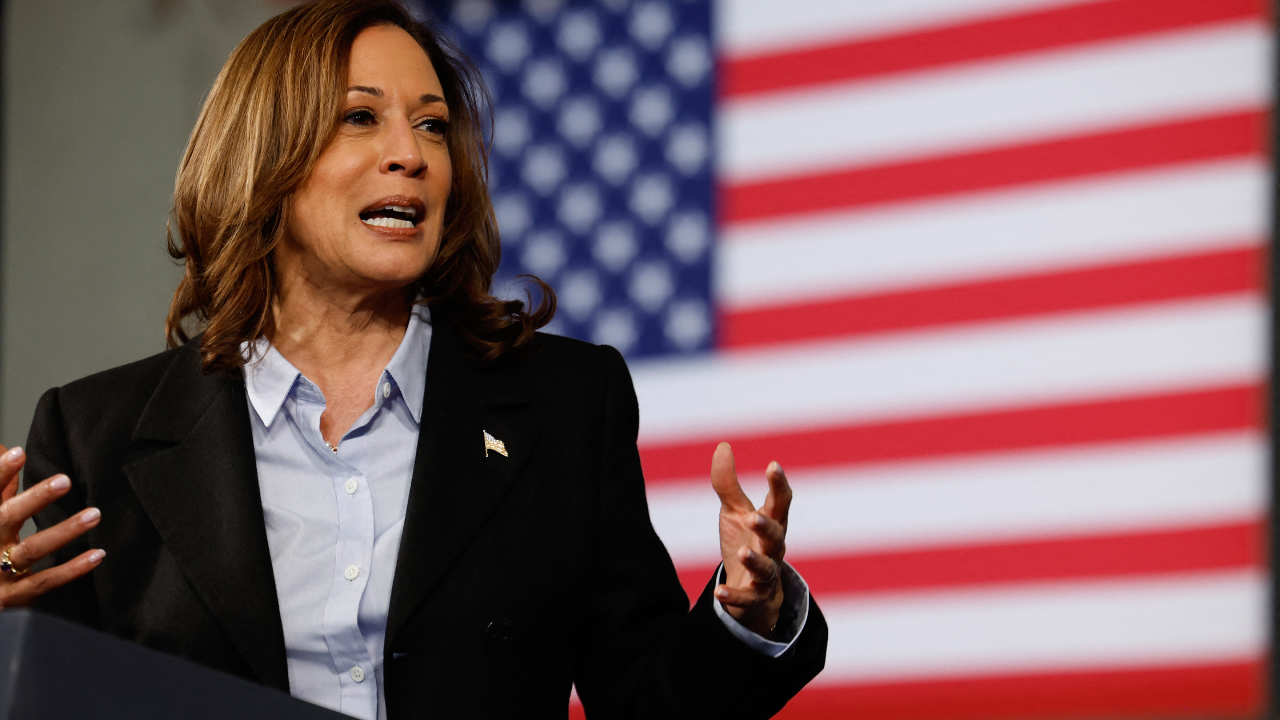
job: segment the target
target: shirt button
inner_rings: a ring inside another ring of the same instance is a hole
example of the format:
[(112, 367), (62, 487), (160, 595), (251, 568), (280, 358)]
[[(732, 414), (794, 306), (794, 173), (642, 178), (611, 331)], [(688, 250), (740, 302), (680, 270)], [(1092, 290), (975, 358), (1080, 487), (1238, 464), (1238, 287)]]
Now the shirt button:
[(355, 565), (350, 565), (345, 569), (344, 575), (347, 580), (355, 580), (359, 576), (360, 572), (359, 568)]
[(382, 390), (382, 395), (384, 399), (389, 397), (391, 391), (391, 387), (388, 381), (383, 383)]
[(358, 487), (358, 482), (356, 478), (352, 477), (347, 480), (344, 485), (344, 489), (347, 494), (353, 494), (357, 491)]
[(351, 668), (350, 675), (355, 682), (360, 683), (365, 679), (365, 673), (361, 667), (356, 666)]

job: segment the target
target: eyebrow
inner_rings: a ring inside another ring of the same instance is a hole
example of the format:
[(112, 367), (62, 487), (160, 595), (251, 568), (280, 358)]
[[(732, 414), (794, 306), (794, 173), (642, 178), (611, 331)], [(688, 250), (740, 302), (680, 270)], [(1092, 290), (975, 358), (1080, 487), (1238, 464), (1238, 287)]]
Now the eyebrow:
[[(347, 88), (347, 92), (361, 92), (376, 97), (382, 97), (383, 93), (379, 88), (367, 86), (351, 86)], [(445, 98), (432, 93), (427, 93), (419, 96), (419, 102), (424, 104), (437, 103), (446, 104)]]

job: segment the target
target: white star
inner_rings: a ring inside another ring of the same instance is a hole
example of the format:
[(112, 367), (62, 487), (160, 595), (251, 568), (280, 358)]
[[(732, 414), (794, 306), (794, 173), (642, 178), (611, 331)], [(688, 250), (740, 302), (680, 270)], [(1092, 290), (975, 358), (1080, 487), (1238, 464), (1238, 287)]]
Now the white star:
[(493, 25), (490, 31), (485, 54), (491, 61), (506, 71), (512, 71), (520, 65), (528, 56), (531, 51), (529, 39), (524, 24), (514, 21), (510, 21)]
[(567, 11), (562, 18), (557, 36), (557, 45), (572, 58), (580, 62), (588, 58), (601, 42), (601, 32), (596, 14), (588, 10)]
[(656, 225), (664, 218), (674, 203), (673, 191), (670, 180), (665, 174), (655, 173), (643, 177), (637, 180), (632, 189), (629, 206), (634, 213), (651, 225)]
[(639, 4), (632, 13), (629, 25), (629, 32), (637, 41), (651, 50), (659, 48), (673, 30), (673, 22), (669, 8), (665, 2), (650, 1)]
[(580, 235), (585, 233), (592, 227), (602, 214), (601, 202), (597, 191), (594, 186), (587, 184), (580, 184), (566, 188), (562, 194), (557, 212), (557, 217), (572, 230)]
[(664, 85), (655, 85), (637, 90), (633, 96), (628, 117), (631, 123), (651, 137), (656, 137), (669, 125), (675, 113), (674, 103), (670, 89)]
[(634, 228), (631, 223), (624, 221), (616, 221), (600, 226), (593, 248), (593, 256), (609, 271), (616, 273), (625, 268), (639, 250)]
[(558, 232), (551, 230), (543, 230), (529, 235), (526, 241), (524, 251), (521, 256), (522, 265), (534, 274), (545, 278), (558, 271), (564, 264), (566, 257), (563, 238)]
[(627, 293), (635, 303), (649, 313), (655, 313), (668, 300), (674, 291), (674, 282), (670, 269), (666, 263), (660, 260), (637, 263), (632, 273)]
[(540, 59), (529, 63), (527, 67), (522, 85), (522, 91), (527, 97), (541, 108), (546, 109), (552, 107), (566, 91), (568, 85), (563, 68), (558, 60), (552, 59)]
[(566, 175), (567, 171), (563, 152), (558, 146), (549, 144), (531, 148), (526, 155), (525, 160), (521, 173), (521, 177), (527, 185), (536, 191), (544, 195), (548, 195), (553, 192)]

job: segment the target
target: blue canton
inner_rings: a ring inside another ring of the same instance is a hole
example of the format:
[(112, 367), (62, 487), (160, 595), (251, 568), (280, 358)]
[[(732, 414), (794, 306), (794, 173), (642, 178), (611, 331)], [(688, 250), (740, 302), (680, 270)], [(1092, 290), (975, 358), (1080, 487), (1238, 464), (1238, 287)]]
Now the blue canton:
[(714, 334), (711, 276), (713, 243), (711, 118), (713, 81), (710, 4), (707, 0), (567, 0), (528, 0), (518, 3), (487, 0), (428, 0), (417, 9), (442, 21), (482, 70), (494, 100), (490, 188), (502, 233), (503, 259), (494, 287), (500, 295), (523, 296), (515, 276), (530, 272), (554, 286), (561, 306), (550, 331), (616, 347), (630, 358), (702, 351), (712, 347)]

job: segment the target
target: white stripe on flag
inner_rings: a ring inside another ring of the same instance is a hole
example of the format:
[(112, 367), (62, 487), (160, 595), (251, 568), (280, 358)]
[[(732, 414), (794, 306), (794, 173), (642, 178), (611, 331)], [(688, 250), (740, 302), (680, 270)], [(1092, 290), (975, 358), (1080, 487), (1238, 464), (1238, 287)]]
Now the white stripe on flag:
[[(1144, 531), (1258, 519), (1267, 500), (1265, 439), (1258, 432), (1234, 432), (1183, 439), (1096, 445), (1083, 449), (1029, 451), (974, 458), (906, 462), (873, 466), (788, 472), (796, 492), (789, 525), (788, 557), (811, 556), (930, 547), (956, 543), (985, 543), (1087, 534)], [(687, 482), (665, 483), (647, 489), (652, 523), (677, 565), (709, 565), (719, 561), (718, 537), (714, 521), (720, 505), (706, 478), (692, 478)], [(768, 491), (762, 480), (744, 471), (741, 479), (749, 497), (760, 504)]]
[(1165, 303), (1156, 306), (977, 325), (851, 341), (792, 344), (780, 349), (722, 354), (690, 360), (635, 362), (633, 376), (641, 410), (641, 443), (687, 441), (710, 433), (722, 437), (739, 433), (817, 427), (838, 422), (876, 420), (1154, 391), (1179, 390), (1217, 384), (1259, 382), (1266, 372), (1265, 329), (1267, 313), (1261, 298), (1232, 297)]
[(744, 309), (847, 293), (863, 293), (1108, 262), (1218, 248), (1267, 237), (1269, 170), (1260, 159), (1196, 163), (1173, 170), (1147, 171), (899, 205), (888, 208), (835, 213), (731, 225), (721, 231), (724, 242), (717, 248), (716, 293), (728, 309)]
[(821, 605), (831, 631), (826, 666), (816, 683), (829, 684), (1008, 673), (1114, 668), (1254, 659), (1265, 653), (1267, 579), (1262, 571), (1240, 570), (1189, 574), (1170, 578), (1037, 584), (1011, 587), (905, 593), (853, 598), (827, 597)]
[(837, 0), (788, 0), (784, 13), (776, 0), (722, 0), (715, 5), (716, 34), (721, 53), (731, 56), (769, 52), (836, 41), (846, 41), (873, 35), (881, 35), (976, 20), (991, 16), (1033, 11), (1082, 3), (1078, 0), (966, 0), (895, 0), (888, 2)]
[(719, 176), (722, 182), (736, 183), (888, 161), (912, 159), (972, 149), (1110, 129), (1118, 126), (1265, 106), (1269, 103), (1271, 43), (1269, 32), (1262, 24), (1249, 21), (1209, 28), (1086, 46), (866, 82), (768, 94), (723, 102), (717, 118)]

